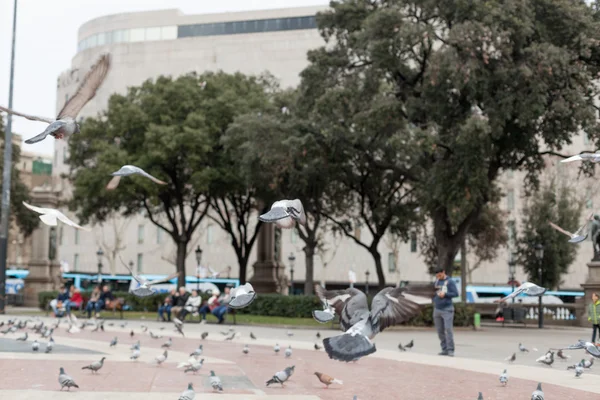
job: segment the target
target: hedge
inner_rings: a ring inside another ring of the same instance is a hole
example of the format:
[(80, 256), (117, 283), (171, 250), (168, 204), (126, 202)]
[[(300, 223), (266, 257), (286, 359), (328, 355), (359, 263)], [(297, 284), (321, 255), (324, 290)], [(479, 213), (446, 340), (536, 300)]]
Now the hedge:
[[(285, 296), (277, 294), (263, 294), (257, 296), (254, 302), (246, 308), (235, 310), (240, 314), (301, 318), (312, 318), (312, 311), (322, 306), (318, 297), (301, 295), (291, 296)], [(131, 311), (141, 311), (156, 312), (159, 305), (163, 303), (167, 293), (161, 293), (146, 297), (139, 297), (127, 292), (113, 292), (115, 298), (123, 297)], [(472, 325), (475, 311), (472, 306), (455, 303), (455, 311), (454, 326), (464, 327)], [(426, 305), (421, 314), (408, 321), (406, 325), (417, 326), (433, 326), (432, 305)], [(38, 292), (39, 308), (45, 311), (48, 303), (59, 295), (57, 291)], [(85, 302), (89, 297), (89, 292), (83, 295)], [(202, 293), (203, 300), (207, 299), (209, 295)]]

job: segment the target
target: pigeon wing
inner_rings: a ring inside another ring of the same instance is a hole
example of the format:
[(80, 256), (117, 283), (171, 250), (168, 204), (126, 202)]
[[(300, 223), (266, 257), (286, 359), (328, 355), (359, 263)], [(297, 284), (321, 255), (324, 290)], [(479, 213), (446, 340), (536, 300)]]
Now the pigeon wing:
[(15, 115), (26, 118), (27, 119), (35, 121), (45, 122), (50, 124), (56, 120), (53, 119), (30, 115), (18, 112), (14, 110), (1, 106), (0, 107), (0, 111), (3, 111), (10, 114)]
[(592, 212), (585, 221), (585, 223), (573, 234), (576, 235), (580, 235), (583, 230), (587, 227), (589, 221), (593, 219), (593, 217), (594, 213)]
[(27, 208), (38, 213), (42, 214), (46, 214), (54, 210), (48, 208), (44, 208), (33, 206), (23, 201), (22, 204)]
[(368, 307), (367, 298), (365, 294), (359, 290), (354, 288), (338, 291), (328, 291), (316, 284), (315, 288), (317, 294), (321, 300), (325, 301), (334, 308), (335, 312), (340, 316), (340, 326), (343, 331), (345, 331), (358, 322), (363, 317), (365, 312), (368, 312)]
[(114, 176), (109, 182), (106, 187), (107, 190), (113, 190), (117, 188), (120, 182), (121, 176)]
[[(146, 281), (137, 275), (133, 273), (133, 272), (129, 267), (122, 259), (120, 255), (119, 254), (119, 258), (121, 262), (126, 268), (130, 273), (133, 278), (141, 285), (142, 285), (147, 282)], [(151, 332), (150, 332), (151, 334), (153, 333)]]
[(374, 297), (372, 303), (371, 317), (374, 333), (382, 332), (387, 327), (405, 322), (409, 320), (420, 312), (420, 306), (416, 303), (407, 299), (403, 295), (403, 288), (385, 288)]
[(71, 220), (62, 213), (58, 211), (56, 211), (56, 216), (59, 220), (67, 225), (86, 231), (92, 231), (88, 228), (86, 228), (79, 225)]
[(500, 300), (500, 302), (505, 302), (510, 299), (512, 298), (516, 298), (518, 296), (522, 293), (523, 293), (526, 288), (522, 285), (521, 286), (515, 289), (515, 291), (505, 297)]
[(548, 221), (549, 225), (554, 229), (570, 237), (576, 236), (570, 232), (567, 231), (550, 221)]
[(111, 59), (110, 54), (103, 54), (100, 58), (91, 68), (83, 80), (74, 96), (68, 100), (59, 113), (57, 119), (61, 119), (65, 117), (70, 117), (75, 119), (81, 110), (95, 95), (98, 89), (104, 80), (109, 70)]
[(575, 155), (567, 158), (560, 161), (562, 163), (566, 163), (575, 161), (579, 161), (584, 159), (585, 154), (580, 154), (582, 155)]
[(164, 185), (168, 184), (167, 183), (163, 181), (156, 178), (140, 168), (139, 170), (140, 170), (139, 174), (149, 179), (158, 184)]
[(297, 199), (296, 199), (289, 201), (289, 206), (295, 209), (299, 213), (297, 219), (300, 224), (305, 225), (306, 225), (306, 216), (301, 200)]
[(172, 273), (172, 274), (165, 278), (151, 281), (147, 282), (147, 284), (148, 286), (162, 283), (167, 282), (179, 276), (179, 273)]
[(600, 358), (600, 350), (597, 346), (591, 345), (593, 346), (588, 346), (586, 347), (586, 351), (591, 355), (597, 358)]

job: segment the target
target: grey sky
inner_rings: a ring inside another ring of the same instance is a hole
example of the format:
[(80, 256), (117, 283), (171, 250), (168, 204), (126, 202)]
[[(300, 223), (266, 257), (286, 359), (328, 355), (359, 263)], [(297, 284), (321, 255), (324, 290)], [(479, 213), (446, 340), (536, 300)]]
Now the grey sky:
[[(329, 0), (220, 0), (216, 1), (200, 0), (25, 0), (18, 0), (17, 31), (13, 109), (38, 116), (54, 117), (56, 113), (56, 79), (61, 72), (69, 68), (77, 47), (77, 33), (80, 26), (87, 21), (100, 16), (118, 13), (177, 8), (187, 14), (211, 13), (320, 5), (327, 5)], [(12, 30), (13, 0), (1, 0), (0, 5), (0, 104), (8, 106), (11, 34)], [(46, 124), (13, 117), (13, 132), (20, 133), (27, 139), (42, 131)], [(53, 155), (54, 139), (49, 139), (33, 145), (21, 145), (24, 150)]]

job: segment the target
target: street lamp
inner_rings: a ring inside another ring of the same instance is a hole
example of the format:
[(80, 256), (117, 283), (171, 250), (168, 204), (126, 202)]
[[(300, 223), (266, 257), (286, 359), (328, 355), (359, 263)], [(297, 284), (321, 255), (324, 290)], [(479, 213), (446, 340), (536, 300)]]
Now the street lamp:
[(290, 266), (290, 273), (291, 279), (290, 283), (291, 293), (293, 296), (294, 292), (294, 263), (296, 258), (293, 252), (292, 251), (288, 257), (288, 259)]
[(197, 291), (199, 294), (200, 290), (200, 265), (202, 256), (202, 252), (203, 252), (199, 245), (198, 245), (196, 251), (195, 249), (195, 253), (197, 264)]
[(366, 279), (365, 295), (366, 293), (367, 297), (369, 293), (369, 283), (368, 283), (370, 272), (368, 269), (365, 273)]
[[(538, 277), (539, 281), (538, 284), (542, 287), (542, 271), (544, 252), (544, 248), (542, 244), (537, 244), (535, 247), (535, 256), (539, 262), (538, 269)], [(543, 320), (542, 295), (540, 295), (539, 298), (538, 322), (538, 326), (540, 329), (543, 328), (544, 321)]]
[(104, 255), (102, 248), (99, 248), (97, 252), (96, 253), (98, 261), (98, 285), (100, 285), (102, 281), (102, 270), (103, 266), (102, 263), (102, 259)]
[[(511, 286), (511, 293), (513, 293), (515, 289), (515, 283), (516, 263), (515, 256), (514, 252), (511, 251), (509, 254), (508, 267), (509, 265), (509, 278)], [(513, 305), (511, 308), (511, 320), (515, 321), (514, 320), (514, 300), (515, 302), (514, 296), (511, 301)]]

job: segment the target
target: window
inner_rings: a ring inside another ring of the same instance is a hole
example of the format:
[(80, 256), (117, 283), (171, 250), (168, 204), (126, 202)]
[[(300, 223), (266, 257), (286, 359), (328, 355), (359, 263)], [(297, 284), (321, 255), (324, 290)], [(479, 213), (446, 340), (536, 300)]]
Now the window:
[(138, 274), (141, 274), (143, 270), (143, 255), (142, 253), (138, 253), (137, 256), (137, 265), (136, 270)]
[(164, 40), (172, 40), (177, 38), (177, 26), (164, 26), (166, 27), (161, 27), (161, 39)]
[(144, 225), (138, 225), (138, 244), (143, 244), (144, 242)]
[(512, 249), (515, 245), (516, 235), (516, 230), (515, 221), (513, 220), (509, 220), (507, 224), (508, 245), (508, 247)]
[(88, 37), (87, 42), (87, 48), (94, 47), (97, 45), (97, 35), (93, 35), (93, 36)]
[(79, 230), (77, 229), (73, 230), (75, 231), (74, 243), (75, 245), (79, 245)]
[(391, 272), (396, 272), (396, 258), (394, 253), (393, 252), (389, 252), (388, 255), (388, 271)]
[(151, 28), (146, 28), (145, 33), (145, 40), (148, 41), (156, 41), (161, 39), (161, 28), (159, 27), (153, 27)]
[(130, 30), (114, 30), (116, 31), (112, 31), (112, 43), (114, 43), (129, 42)]
[(59, 245), (62, 245), (63, 243), (63, 228), (61, 225), (59, 228), (59, 236), (58, 241), (59, 239)]
[(410, 233), (410, 250), (412, 253), (416, 253), (417, 251), (417, 235), (415, 231), (414, 231)]
[(131, 42), (135, 42), (144, 41), (145, 39), (145, 28), (137, 28), (135, 29), (131, 29), (130, 32), (130, 40)]
[(156, 242), (157, 244), (161, 244), (163, 239), (163, 229), (159, 227), (157, 227), (157, 231)]
[(589, 134), (588, 136), (587, 132), (583, 132), (583, 142), (586, 146), (587, 145), (590, 143)]
[(79, 254), (74, 254), (73, 270), (76, 271), (80, 270), (79, 269)]
[(592, 209), (593, 207), (593, 195), (592, 190), (589, 186), (586, 190), (585, 204), (586, 208), (587, 209)]
[(107, 36), (111, 37), (110, 36), (110, 33), (101, 33), (97, 35), (97, 45), (100, 46), (101, 46), (107, 43)]
[(211, 244), (213, 241), (213, 225), (209, 225), (207, 226), (206, 235), (206, 242), (207, 244)]
[(507, 192), (507, 197), (506, 195), (507, 203), (507, 210), (513, 210), (514, 208), (514, 191), (513, 189), (509, 189)]
[(291, 243), (297, 243), (298, 237), (298, 233), (297, 228), (293, 228), (290, 233), (291, 235)]

